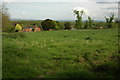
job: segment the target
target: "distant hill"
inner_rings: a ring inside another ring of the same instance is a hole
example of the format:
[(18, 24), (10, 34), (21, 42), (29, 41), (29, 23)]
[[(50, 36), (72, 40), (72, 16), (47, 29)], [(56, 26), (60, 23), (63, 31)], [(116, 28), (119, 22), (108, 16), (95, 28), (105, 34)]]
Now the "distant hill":
[[(57, 20), (55, 21), (67, 22), (75, 22), (75, 20)], [(103, 20), (93, 20), (96, 22), (106, 22)], [(86, 20), (83, 20), (84, 23)]]
[[(44, 21), (42, 20), (30, 19), (9, 19), (12, 21)], [(57, 20), (55, 21), (66, 22), (75, 22), (75, 20)], [(95, 22), (106, 22), (103, 20), (95, 20)], [(86, 20), (83, 20), (84, 23)]]
[(12, 21), (37, 21), (34, 19), (9, 19)]

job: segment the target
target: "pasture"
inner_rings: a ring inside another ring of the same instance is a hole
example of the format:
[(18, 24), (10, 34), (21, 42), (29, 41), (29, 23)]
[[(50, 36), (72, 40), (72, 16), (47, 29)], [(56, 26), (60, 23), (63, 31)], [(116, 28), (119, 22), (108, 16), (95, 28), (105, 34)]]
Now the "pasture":
[(120, 67), (118, 64), (120, 57), (118, 52), (118, 47), (120, 43), (118, 43), (118, 39), (120, 36), (120, 34), (118, 34), (118, 29), (96, 29), (98, 30), (90, 29), (85, 29), (81, 30), (65, 30), (51, 31), (31, 32), (8, 33), (3, 33), (2, 42), (2, 59), (3, 57), (2, 64), (2, 73), (3, 78), (118, 78), (120, 73)]

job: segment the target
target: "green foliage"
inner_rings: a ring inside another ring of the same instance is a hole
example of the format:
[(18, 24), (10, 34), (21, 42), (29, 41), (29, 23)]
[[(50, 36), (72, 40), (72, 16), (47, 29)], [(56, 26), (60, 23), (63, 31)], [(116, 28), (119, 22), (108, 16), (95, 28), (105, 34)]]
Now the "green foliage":
[(2, 15), (2, 31), (5, 32), (13, 32), (14, 31), (14, 27), (13, 27), (9, 18), (9, 16), (8, 9), (4, 6), (6, 5), (2, 5), (2, 9), (0, 11), (0, 15)]
[(59, 29), (64, 30), (65, 27), (64, 27), (63, 23), (61, 23), (57, 21), (56, 21), (58, 28)]
[(75, 27), (79, 29), (82, 28), (83, 28), (82, 17), (84, 13), (85, 15), (85, 12), (83, 10), (81, 11), (74, 10), (73, 12), (76, 16), (76, 18), (77, 18)]
[(85, 30), (87, 28), (93, 28), (94, 27), (93, 22), (94, 20), (90, 17), (88, 15), (88, 21), (85, 22), (84, 26)]
[(85, 23), (85, 24), (84, 28), (87, 29), (85, 28), (89, 28), (89, 24), (87, 20)]
[(54, 30), (55, 29), (56, 30), (60, 29), (59, 23), (55, 21), (52, 22), (55, 24)]
[[(16, 23), (19, 23), (22, 27), (27, 27), (28, 26), (36, 25), (42, 29), (42, 27), (40, 23), (42, 23), (43, 21), (41, 21), (39, 20), (39, 21), (11, 21), (12, 22), (12, 25), (15, 25)], [(65, 22), (61, 21), (58, 22), (58, 21), (54, 21), (54, 22), (57, 22), (55, 23), (57, 25), (57, 27), (56, 26), (57, 30), (61, 29), (60, 30), (64, 30), (65, 29), (64, 24)], [(73, 25), (74, 26), (75, 25), (75, 22), (70, 22), (72, 26)], [(57, 24), (56, 23), (57, 23)]]
[(110, 15), (112, 16), (108, 16), (110, 17), (108, 18), (105, 17), (106, 21), (106, 24), (108, 28), (112, 28), (113, 26), (114, 14)]
[(65, 30), (66, 29), (71, 29), (71, 23), (69, 22), (68, 22), (64, 23)]
[(23, 26), (30, 25), (36, 25), (41, 26), (40, 22), (43, 22), (40, 20), (28, 21), (24, 20), (26, 21), (12, 21), (12, 23), (13, 25), (17, 23), (21, 24), (19, 25), (25, 25)]
[(88, 18), (89, 28), (93, 28), (93, 22), (94, 20), (90, 17), (88, 15)]
[(43, 29), (45, 30), (54, 29), (58, 29), (57, 23), (54, 21), (50, 19), (47, 19), (41, 22), (41, 24)]
[(99, 28), (98, 29), (101, 27), (104, 28), (108, 28), (106, 27), (106, 23), (104, 22), (95, 22), (94, 25), (95, 23), (95, 28)]

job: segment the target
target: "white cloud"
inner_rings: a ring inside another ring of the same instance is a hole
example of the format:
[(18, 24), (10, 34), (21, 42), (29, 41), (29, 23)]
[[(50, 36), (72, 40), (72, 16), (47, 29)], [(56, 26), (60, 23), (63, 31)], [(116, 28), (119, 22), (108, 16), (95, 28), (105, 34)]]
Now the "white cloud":
[(88, 14), (88, 10), (83, 7), (76, 7), (72, 10), (82, 11), (82, 10), (87, 14)]
[(90, 0), (1, 0), (4, 2), (88, 2)]
[(1, 2), (7, 2), (8, 3), (16, 1), (17, 0), (4, 0)]
[(120, 0), (96, 0), (96, 2), (118, 2)]
[(7, 3), (12, 2), (118, 2), (120, 0), (1, 0), (4, 2), (9, 2)]
[(23, 15), (27, 13), (23, 11), (22, 13)]

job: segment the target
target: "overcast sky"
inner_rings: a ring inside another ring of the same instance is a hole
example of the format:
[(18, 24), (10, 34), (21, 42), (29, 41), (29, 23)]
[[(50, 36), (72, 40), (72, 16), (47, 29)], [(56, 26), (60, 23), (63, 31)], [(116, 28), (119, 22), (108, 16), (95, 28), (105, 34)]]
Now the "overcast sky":
[(109, 16), (111, 12), (114, 12), (116, 15), (117, 18), (118, 8), (118, 3), (116, 3), (120, 0), (4, 0), (1, 2), (7, 2), (6, 5), (6, 6), (8, 9), (10, 16), (11, 19), (30, 19), (43, 20), (48, 18), (56, 20), (75, 20), (75, 16), (73, 12), (74, 9), (81, 9), (85, 8), (83, 9), (87, 12), (86, 13), (83, 17), (84, 20), (86, 20), (88, 15), (89, 16), (90, 16), (96, 20), (104, 20), (105, 15), (106, 16)]

